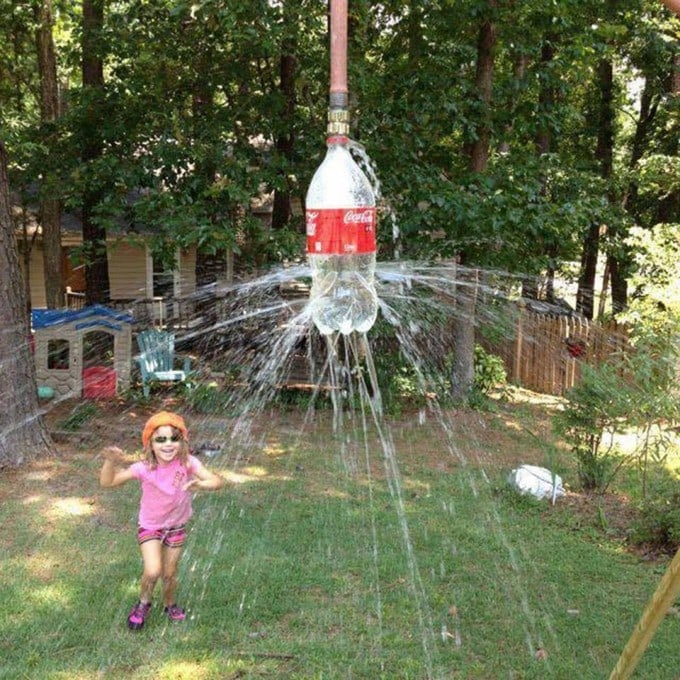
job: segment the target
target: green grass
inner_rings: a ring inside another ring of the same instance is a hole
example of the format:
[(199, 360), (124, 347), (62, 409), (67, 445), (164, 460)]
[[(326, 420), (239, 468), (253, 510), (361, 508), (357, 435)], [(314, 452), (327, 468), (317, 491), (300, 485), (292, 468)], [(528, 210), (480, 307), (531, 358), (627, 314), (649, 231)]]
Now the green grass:
[[(419, 679), (423, 678), (606, 679), (662, 574), (665, 564), (645, 561), (626, 551), (620, 538), (567, 519), (566, 510), (516, 496), (502, 487), (514, 444), (521, 459), (542, 464), (544, 454), (514, 421), (509, 408), (497, 414), (473, 415), (464, 422), (452, 414), (450, 438), (432, 420), (420, 427), (412, 414), (389, 427), (398, 461), (397, 474), (385, 470), (379, 439), (370, 433), (366, 454), (359, 440), (330, 433), (330, 413), (317, 413), (316, 424), (301, 434), (294, 414), (268, 415), (239, 465), (226, 454), (224, 471), (236, 480), (221, 493), (197, 495), (191, 533), (180, 571), (180, 603), (188, 607), (188, 621), (170, 626), (156, 607), (144, 631), (128, 632), (125, 618), (137, 595), (140, 561), (134, 535), (138, 488), (133, 484), (105, 491), (96, 485), (99, 463), (89, 451), (76, 451), (0, 477), (0, 515), (4, 529), (0, 537), (0, 678), (159, 678)], [(669, 616), (663, 623), (638, 668), (636, 679), (677, 680), (680, 620)], [(471, 462), (475, 453), (486, 458), (487, 484)], [(460, 458), (450, 451), (452, 443), (465, 454)], [(546, 651), (546, 659), (536, 659), (538, 648)]]

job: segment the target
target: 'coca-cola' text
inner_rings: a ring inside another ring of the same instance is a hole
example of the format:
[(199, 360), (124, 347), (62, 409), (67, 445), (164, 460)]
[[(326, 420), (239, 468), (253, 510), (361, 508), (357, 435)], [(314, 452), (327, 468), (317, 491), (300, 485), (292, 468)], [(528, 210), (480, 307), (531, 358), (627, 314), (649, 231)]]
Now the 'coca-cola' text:
[(324, 209), (307, 209), (306, 216), (307, 254), (359, 254), (372, 253), (376, 251), (376, 209), (372, 207)]

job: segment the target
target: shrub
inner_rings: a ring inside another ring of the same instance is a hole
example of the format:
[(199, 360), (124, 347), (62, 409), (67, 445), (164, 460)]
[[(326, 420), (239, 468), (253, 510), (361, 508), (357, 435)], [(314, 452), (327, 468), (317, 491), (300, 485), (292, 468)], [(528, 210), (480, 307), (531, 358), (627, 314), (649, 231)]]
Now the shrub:
[(640, 518), (633, 525), (631, 535), (631, 542), (641, 545), (647, 545), (654, 548), (671, 552), (675, 551), (680, 543), (680, 480), (668, 478), (663, 481), (656, 483), (650, 493), (642, 500)]
[(208, 383), (189, 383), (184, 385), (183, 397), (185, 404), (191, 409), (198, 413), (209, 414), (222, 413), (227, 409), (233, 397), (232, 391), (228, 389), (220, 388), (217, 382), (213, 381)]
[(83, 425), (97, 414), (99, 410), (95, 402), (91, 401), (83, 401), (76, 404), (68, 416), (58, 424), (61, 430), (72, 432), (78, 431)]
[(474, 349), (474, 377), (473, 388), (477, 391), (488, 395), (490, 391), (498, 387), (505, 386), (507, 381), (507, 376), (504, 364), (500, 357), (487, 352), (480, 345), (476, 345)]
[(595, 367), (583, 364), (581, 381), (565, 394), (567, 400), (564, 410), (555, 416), (554, 423), (557, 433), (563, 437), (576, 457), (579, 481), (584, 490), (605, 491), (621, 463), (616, 461), (616, 451), (611, 448), (603, 449), (602, 444), (604, 433), (616, 431), (620, 420), (627, 414), (625, 384), (612, 364), (602, 364)]

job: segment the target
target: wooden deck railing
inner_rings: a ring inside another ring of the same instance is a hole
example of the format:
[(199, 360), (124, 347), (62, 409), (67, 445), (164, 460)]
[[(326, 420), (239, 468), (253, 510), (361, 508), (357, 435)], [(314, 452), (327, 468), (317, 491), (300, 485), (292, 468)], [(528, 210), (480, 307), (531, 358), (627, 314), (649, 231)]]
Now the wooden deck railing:
[(66, 308), (75, 310), (82, 309), (85, 305), (85, 293), (71, 291), (73, 290), (69, 287), (67, 287), (64, 296), (64, 303)]

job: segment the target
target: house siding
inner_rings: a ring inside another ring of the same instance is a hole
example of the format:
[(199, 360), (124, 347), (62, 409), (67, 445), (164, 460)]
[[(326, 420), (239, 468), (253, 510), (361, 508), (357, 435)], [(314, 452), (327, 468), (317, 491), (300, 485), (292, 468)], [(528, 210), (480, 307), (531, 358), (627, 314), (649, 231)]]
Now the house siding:
[(193, 294), (196, 290), (196, 276), (195, 272), (196, 266), (196, 250), (193, 248), (189, 250), (182, 250), (180, 254), (179, 267), (179, 272), (178, 293), (179, 297), (184, 297)]
[(142, 245), (137, 245), (126, 242), (109, 243), (108, 252), (108, 258), (110, 289), (111, 300), (126, 300), (152, 297), (147, 290), (147, 260), (146, 247)]
[[(152, 298), (152, 261), (145, 244), (141, 243), (134, 244), (124, 241), (108, 241), (108, 261), (111, 301), (147, 300)], [(29, 265), (30, 302), (33, 309), (46, 308), (43, 248), (40, 240), (33, 243)], [(179, 257), (179, 269), (175, 277), (175, 297), (189, 297), (196, 291), (196, 249), (192, 248), (188, 250), (182, 250)], [(22, 257), (19, 262), (24, 272), (24, 262)], [(64, 287), (72, 283), (70, 279), (64, 283)], [(73, 290), (79, 290), (84, 286), (75, 286)], [(79, 271), (79, 277), (83, 278), (83, 271)]]
[[(32, 308), (44, 308), (47, 306), (45, 286), (44, 269), (44, 261), (42, 243), (36, 242), (32, 246), (29, 267), (29, 276), (30, 300)], [(24, 264), (23, 255), (21, 255), (21, 263), (22, 271), (25, 271)]]

